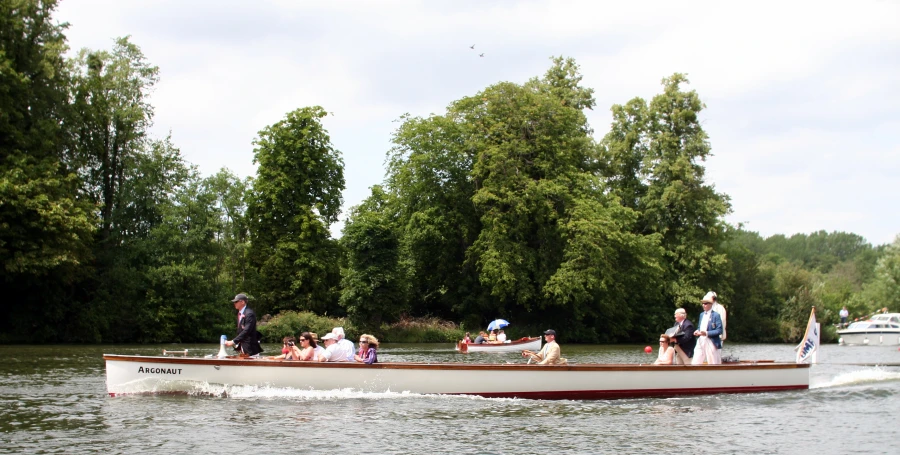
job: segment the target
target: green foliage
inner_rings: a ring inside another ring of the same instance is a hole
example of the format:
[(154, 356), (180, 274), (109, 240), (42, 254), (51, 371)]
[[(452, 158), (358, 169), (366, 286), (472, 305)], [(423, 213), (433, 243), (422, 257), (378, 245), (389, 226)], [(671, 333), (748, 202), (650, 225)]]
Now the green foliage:
[(373, 333), (382, 342), (415, 343), (454, 343), (463, 338), (465, 331), (451, 322), (432, 317), (411, 318), (405, 317), (400, 320), (391, 324), (383, 325), (380, 330)]
[(55, 1), (19, 1), (5, 0), (0, 3), (0, 258), (0, 281), (20, 280), (23, 276), (46, 274), (61, 266), (71, 270), (90, 258), (89, 246), (93, 230), (92, 207), (77, 196), (78, 179), (64, 162), (65, 120), (69, 79), (63, 55), (67, 49), (63, 32), (65, 24), (57, 25), (50, 16), (56, 5)]
[(864, 289), (861, 293), (860, 297), (865, 303), (859, 307), (866, 309), (865, 313), (872, 313), (884, 307), (897, 311), (900, 306), (900, 235), (898, 235), (893, 242), (884, 249), (883, 254), (878, 260), (874, 272), (874, 279), (866, 284)]
[(75, 79), (72, 89), (72, 116), (74, 140), (70, 155), (84, 181), (83, 191), (98, 208), (100, 215), (99, 242), (105, 249), (115, 245), (116, 230), (122, 232), (118, 222), (131, 219), (118, 213), (131, 202), (121, 192), (128, 178), (138, 165), (139, 156), (144, 149), (147, 131), (152, 123), (153, 110), (147, 99), (158, 78), (158, 68), (149, 64), (138, 47), (126, 37), (117, 39), (111, 52), (82, 49), (70, 66)]
[(377, 186), (372, 189), (372, 196), (362, 205), (352, 210), (345, 225), (341, 243), (347, 254), (347, 264), (341, 284), (342, 292), (340, 302), (356, 326), (369, 331), (380, 327), (383, 322), (389, 323), (397, 321), (401, 315), (408, 312), (409, 308), (405, 293), (406, 281), (399, 263), (400, 247), (397, 231), (383, 212), (379, 212), (377, 206), (383, 206), (388, 196), (382, 191), (381, 187)]
[(708, 279), (726, 265), (726, 258), (717, 250), (724, 239), (724, 216), (731, 210), (727, 195), (716, 193), (713, 186), (704, 182), (705, 171), (701, 163), (712, 153), (708, 138), (700, 123), (699, 114), (704, 106), (696, 92), (682, 90), (681, 85), (688, 82), (685, 75), (677, 73), (662, 81), (665, 92), (654, 97), (649, 104), (637, 97), (624, 105), (613, 106), (613, 125), (603, 141), (600, 173), (606, 178), (612, 193), (620, 198), (625, 206), (633, 208), (641, 214), (633, 232), (659, 234), (664, 253), (666, 274), (664, 288), (665, 299), (676, 307), (692, 305), (713, 283)]
[[(326, 111), (319, 107), (299, 108), (260, 132), (255, 144), (256, 178), (241, 179), (226, 169), (202, 179), (169, 138), (158, 140), (148, 136), (154, 112), (148, 96), (158, 80), (158, 71), (128, 37), (118, 39), (110, 50), (83, 50), (66, 61), (65, 24), (53, 23), (56, 1), (0, 0), (0, 284), (17, 299), (0, 342), (111, 342), (210, 341), (233, 330), (233, 308), (227, 301), (240, 290), (260, 297), (252, 304), (259, 314), (282, 312), (259, 328), (270, 343), (307, 329), (323, 334), (342, 325), (349, 335), (365, 331), (391, 342), (451, 342), (501, 316), (515, 322), (510, 337), (532, 335), (553, 326), (567, 342), (644, 341), (670, 325), (673, 305), (699, 312), (696, 301), (707, 289), (716, 289), (729, 311), (729, 340), (797, 342), (813, 304), (829, 338), (840, 308), (846, 304), (854, 318), (900, 305), (900, 241), (874, 248), (857, 234), (824, 231), (766, 238), (724, 223), (730, 201), (706, 181), (703, 163), (713, 151), (699, 118), (704, 106), (681, 73), (664, 79), (662, 94), (613, 106), (611, 131), (597, 144), (584, 111), (595, 107), (593, 89), (585, 87), (575, 60), (555, 57), (545, 75), (522, 84), (502, 82), (450, 103), (445, 113), (422, 118), (403, 115), (388, 155), (387, 181), (350, 212), (341, 241), (332, 239), (328, 228), (340, 215), (344, 182), (342, 159), (321, 123)], [(347, 313), (349, 320), (318, 315)]]
[(296, 336), (305, 331), (316, 333), (320, 339), (326, 334), (331, 332), (334, 327), (343, 327), (346, 337), (357, 336), (363, 332), (357, 329), (350, 323), (343, 318), (330, 318), (326, 316), (320, 316), (308, 311), (299, 312), (291, 311), (284, 311), (265, 322), (258, 325), (258, 329), (263, 335), (263, 342), (280, 342), (286, 336)]
[(255, 161), (259, 166), (248, 208), (251, 249), (250, 261), (259, 270), (258, 309), (261, 313), (295, 309), (323, 312), (336, 309), (340, 276), (339, 265), (340, 247), (331, 237), (327, 226), (336, 221), (340, 212), (341, 192), (344, 188), (343, 163), (339, 152), (331, 146), (329, 136), (319, 121), (327, 114), (321, 107), (308, 107), (289, 112), (285, 119), (262, 130), (255, 142)]

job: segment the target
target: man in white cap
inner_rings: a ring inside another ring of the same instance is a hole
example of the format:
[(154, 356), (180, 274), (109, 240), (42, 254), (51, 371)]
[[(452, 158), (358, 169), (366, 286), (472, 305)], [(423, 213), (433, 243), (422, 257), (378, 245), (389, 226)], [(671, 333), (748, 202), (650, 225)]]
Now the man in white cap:
[(344, 331), (342, 327), (335, 327), (332, 332), (337, 338), (337, 342), (339, 346), (342, 350), (347, 352), (347, 361), (354, 361), (355, 347), (352, 341), (346, 339)]
[(322, 342), (325, 346), (325, 350), (316, 358), (316, 361), (321, 362), (347, 362), (346, 353), (341, 348), (338, 343), (338, 337), (332, 333), (328, 333), (321, 338)]
[(726, 340), (727, 320), (727, 315), (725, 307), (718, 302), (717, 295), (714, 291), (710, 291), (704, 296), (704, 300), (708, 299), (712, 301), (712, 311), (718, 313), (722, 321), (722, 333), (720, 339), (722, 341)]
[(713, 364), (721, 364), (721, 347), (722, 321), (718, 313), (711, 310), (713, 303), (712, 298), (707, 294), (701, 302), (703, 309), (703, 313), (701, 313), (698, 328), (693, 334), (698, 337), (692, 360), (692, 365)]

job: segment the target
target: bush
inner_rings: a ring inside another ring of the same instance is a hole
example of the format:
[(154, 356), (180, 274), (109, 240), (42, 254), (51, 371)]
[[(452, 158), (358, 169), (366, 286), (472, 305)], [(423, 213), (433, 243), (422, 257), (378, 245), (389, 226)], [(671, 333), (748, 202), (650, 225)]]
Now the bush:
[(433, 343), (456, 342), (462, 338), (465, 332), (454, 323), (449, 321), (445, 321), (435, 317), (426, 317), (420, 318), (402, 317), (400, 321), (392, 324), (382, 324), (381, 332), (378, 336), (382, 342), (423, 343)]
[(263, 342), (274, 343), (280, 343), (285, 336), (296, 336), (305, 331), (317, 333), (319, 339), (327, 333), (331, 332), (334, 327), (344, 327), (345, 336), (350, 339), (361, 334), (356, 332), (348, 320), (341, 318), (331, 318), (324, 316), (319, 316), (311, 312), (283, 311), (274, 317), (263, 321), (258, 326), (258, 330), (263, 334)]

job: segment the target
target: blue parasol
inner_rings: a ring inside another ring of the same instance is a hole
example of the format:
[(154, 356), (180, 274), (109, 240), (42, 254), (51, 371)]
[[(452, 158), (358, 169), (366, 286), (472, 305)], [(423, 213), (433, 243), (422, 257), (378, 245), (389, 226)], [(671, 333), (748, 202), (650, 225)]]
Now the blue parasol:
[(490, 323), (487, 329), (489, 331), (491, 331), (495, 329), (500, 329), (506, 327), (510, 325), (509, 322), (503, 319), (496, 319)]

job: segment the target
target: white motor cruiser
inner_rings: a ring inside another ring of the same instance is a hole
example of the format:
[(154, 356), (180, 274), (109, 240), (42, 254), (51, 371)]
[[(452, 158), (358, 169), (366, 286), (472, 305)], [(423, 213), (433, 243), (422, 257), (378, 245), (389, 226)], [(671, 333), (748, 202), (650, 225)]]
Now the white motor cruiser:
[(863, 321), (853, 322), (845, 329), (838, 330), (839, 339), (839, 343), (843, 345), (866, 345), (895, 346), (900, 345), (900, 313), (884, 313), (873, 315), (870, 319)]

